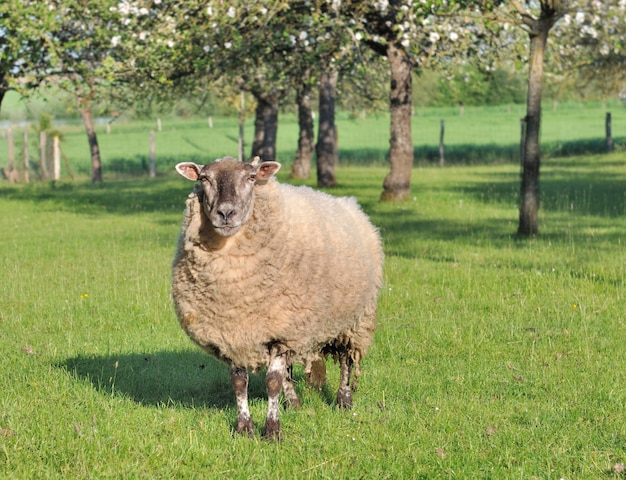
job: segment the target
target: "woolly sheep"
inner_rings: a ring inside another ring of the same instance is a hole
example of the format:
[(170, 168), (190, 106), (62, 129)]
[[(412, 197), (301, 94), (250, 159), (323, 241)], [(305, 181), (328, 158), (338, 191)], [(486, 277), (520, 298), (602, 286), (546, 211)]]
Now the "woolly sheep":
[(359, 373), (359, 365), (373, 338), (378, 292), (382, 282), (383, 255), (380, 236), (353, 198), (338, 198), (310, 188), (279, 184), (274, 177), (281, 165), (276, 162), (260, 162), (258, 157), (248, 163), (225, 157), (203, 166), (187, 162), (178, 164), (175, 169), (187, 179), (201, 182), (188, 197), (172, 271), (172, 292), (176, 313), (182, 327), (189, 337), (203, 349), (228, 365), (238, 407), (236, 432), (251, 435), (254, 431), (248, 406), (248, 371), (267, 366), (266, 380), (269, 409), (262, 435), (268, 439), (280, 439), (279, 396), (282, 388), (288, 406), (300, 406), (291, 375), (291, 365), (303, 363), (307, 376), (321, 368), (325, 376), (324, 357), (331, 355), (340, 365), (340, 381), (336, 404), (349, 409)]

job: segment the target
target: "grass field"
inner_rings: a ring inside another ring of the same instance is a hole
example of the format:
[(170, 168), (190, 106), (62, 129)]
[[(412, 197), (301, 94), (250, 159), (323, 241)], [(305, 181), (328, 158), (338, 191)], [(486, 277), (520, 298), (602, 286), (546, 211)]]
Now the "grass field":
[[(185, 119), (161, 118), (162, 131), (157, 130), (157, 120), (127, 122), (121, 119), (109, 125), (108, 134), (106, 122), (97, 125), (105, 178), (146, 174), (148, 170), (150, 130), (155, 130), (157, 171), (161, 174), (172, 169), (174, 164), (182, 159), (204, 162), (226, 155), (237, 156), (238, 128), (235, 118), (215, 117), (211, 129), (207, 118)], [(525, 114), (525, 105), (505, 105), (490, 107), (466, 107), (462, 117), (457, 108), (433, 108), (416, 110), (412, 123), (416, 167), (437, 165), (439, 158), (440, 121), (445, 121), (446, 161), (448, 165), (519, 163), (520, 120)], [(545, 159), (605, 152), (605, 117), (607, 110), (612, 113), (613, 137), (617, 150), (626, 150), (626, 107), (617, 101), (602, 104), (598, 102), (560, 104), (555, 111), (550, 104), (544, 107), (542, 126), (542, 151)], [(351, 118), (345, 113), (339, 113), (337, 120), (339, 134), (340, 162), (344, 165), (386, 166), (389, 143), (389, 119), (387, 113), (371, 114), (363, 118)], [(61, 148), (74, 172), (83, 177), (90, 175), (90, 157), (84, 129), (78, 120), (65, 121), (57, 120), (52, 125), (62, 133)], [(34, 169), (39, 161), (38, 133), (16, 122), (28, 113), (14, 93), (2, 106), (3, 115), (13, 118), (16, 154), (21, 169), (22, 132), (25, 127), (29, 130), (29, 152)], [(277, 160), (288, 167), (294, 159), (298, 135), (297, 118), (292, 114), (280, 114), (277, 147)], [(7, 163), (6, 127), (12, 122), (6, 119), (0, 131), (0, 168)], [(246, 154), (249, 153), (253, 132), (252, 117), (245, 123)], [(68, 176), (67, 167), (62, 164), (62, 175)]]
[[(385, 286), (380, 298), (379, 325), (351, 411), (338, 411), (330, 401), (339, 379), (329, 360), (329, 383), (321, 394), (306, 389), (301, 369), (296, 372), (297, 389), (303, 401), (303, 409), (283, 412), (284, 441), (278, 445), (232, 435), (237, 411), (226, 368), (198, 350), (178, 327), (169, 295), (169, 271), (188, 183), (165, 168), (156, 180), (105, 171), (105, 185), (93, 186), (87, 181), (0, 185), (0, 333), (0, 478), (259, 478), (457, 478), (580, 479), (621, 478), (626, 459), (626, 368), (623, 351), (626, 340), (626, 155), (621, 153), (554, 158), (543, 163), (540, 237), (526, 241), (516, 239), (519, 169), (515, 164), (415, 168), (410, 201), (400, 204), (378, 203), (385, 167), (340, 166), (337, 173), (340, 186), (332, 193), (356, 196), (382, 232), (386, 251)], [(262, 374), (251, 381), (252, 413), (258, 432), (262, 426), (267, 405)], [(121, 140), (115, 158), (133, 160), (133, 137)], [(182, 156), (205, 158), (192, 149), (194, 127), (180, 127), (180, 135), (191, 139)], [(205, 139), (212, 157), (228, 152), (230, 146)], [(143, 135), (147, 126), (134, 127)], [(287, 182), (288, 169), (279, 175)]]

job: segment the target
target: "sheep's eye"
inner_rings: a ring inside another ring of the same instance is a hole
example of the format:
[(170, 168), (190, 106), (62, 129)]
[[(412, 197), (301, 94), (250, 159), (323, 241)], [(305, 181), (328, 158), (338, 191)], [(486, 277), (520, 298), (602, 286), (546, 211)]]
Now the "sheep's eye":
[(208, 182), (208, 178), (205, 176), (201, 176), (203, 177), (199, 177), (199, 180), (203, 183), (204, 183)]
[(256, 178), (256, 174), (251, 174), (248, 178), (248, 180), (253, 182), (253, 180), (254, 182)]

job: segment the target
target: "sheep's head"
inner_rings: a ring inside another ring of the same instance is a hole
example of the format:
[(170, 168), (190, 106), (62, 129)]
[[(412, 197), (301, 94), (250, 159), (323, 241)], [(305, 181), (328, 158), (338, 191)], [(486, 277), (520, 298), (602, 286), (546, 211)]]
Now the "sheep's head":
[(190, 162), (184, 162), (176, 165), (176, 170), (184, 177), (193, 181), (200, 181), (203, 193), (202, 198), (203, 210), (217, 234), (224, 237), (228, 237), (237, 233), (243, 224), (248, 221), (252, 213), (254, 202), (254, 189), (255, 185), (266, 183), (280, 168), (280, 164), (276, 162), (261, 162), (258, 156), (248, 163), (241, 162), (231, 157), (225, 157), (207, 165), (200, 165)]

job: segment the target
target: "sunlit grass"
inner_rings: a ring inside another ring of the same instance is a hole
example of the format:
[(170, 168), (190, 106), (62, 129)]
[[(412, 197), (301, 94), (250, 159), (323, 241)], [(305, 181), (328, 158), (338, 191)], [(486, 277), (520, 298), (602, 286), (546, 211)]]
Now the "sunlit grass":
[[(365, 361), (353, 411), (338, 411), (329, 404), (337, 384), (337, 368), (329, 361), (329, 385), (321, 395), (305, 388), (301, 369), (295, 373), (304, 408), (283, 413), (284, 442), (278, 445), (232, 435), (236, 409), (226, 368), (198, 350), (179, 328), (170, 302), (169, 272), (184, 201), (191, 185), (172, 173), (157, 178), (111, 179), (96, 188), (88, 182), (0, 186), (0, 332), (0, 385), (0, 477), (19, 478), (623, 478), (615, 469), (626, 463), (626, 371), (622, 357), (626, 333), (626, 250), (624, 246), (626, 172), (621, 154), (548, 160), (543, 167), (539, 237), (527, 240), (515, 238), (519, 173), (515, 165), (414, 169), (411, 200), (400, 204), (378, 203), (385, 168), (339, 167), (336, 194), (356, 196), (382, 232), (386, 251), (385, 286), (381, 293), (377, 337)], [(251, 381), (251, 408), (256, 427), (260, 431), (267, 406), (262, 375)], [(281, 171), (281, 181), (287, 181), (288, 171)]]

